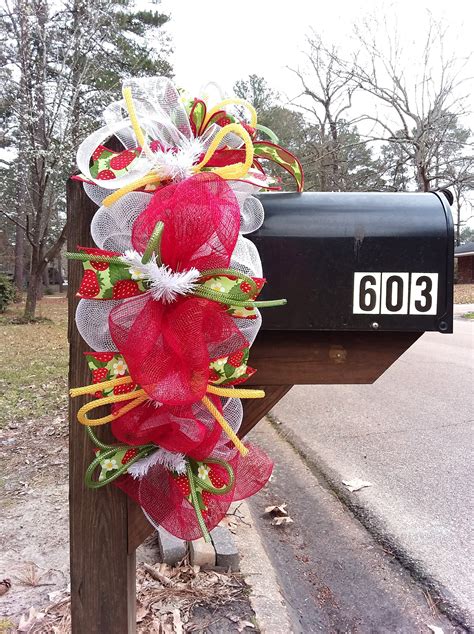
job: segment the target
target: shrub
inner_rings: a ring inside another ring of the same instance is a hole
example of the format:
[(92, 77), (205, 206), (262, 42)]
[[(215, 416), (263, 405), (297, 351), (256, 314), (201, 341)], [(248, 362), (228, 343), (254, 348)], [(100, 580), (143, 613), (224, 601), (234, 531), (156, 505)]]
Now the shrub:
[(0, 275), (0, 313), (4, 313), (9, 304), (14, 300), (15, 296), (15, 288), (11, 281), (4, 275)]

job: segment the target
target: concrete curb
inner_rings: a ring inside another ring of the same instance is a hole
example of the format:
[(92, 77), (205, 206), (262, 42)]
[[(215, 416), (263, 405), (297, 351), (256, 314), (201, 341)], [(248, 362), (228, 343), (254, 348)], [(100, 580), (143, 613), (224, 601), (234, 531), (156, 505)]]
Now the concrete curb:
[(469, 303), (471, 304), (454, 304), (453, 307), (453, 312), (455, 317), (457, 316), (461, 316), (466, 313), (474, 311), (474, 303)]
[(374, 512), (368, 503), (362, 498), (352, 495), (342, 483), (341, 475), (323, 459), (315, 456), (311, 448), (282, 420), (278, 418), (270, 412), (267, 419), (275, 430), (299, 455), (317, 478), (322, 486), (333, 492), (366, 529), (370, 535), (384, 547), (388, 549), (419, 584), (427, 589), (435, 601), (437, 609), (449, 618), (452, 623), (463, 627), (463, 631), (474, 632), (474, 624), (472, 616), (464, 606), (460, 605), (449, 589), (440, 584), (420, 563), (413, 554), (408, 552), (398, 540), (387, 528), (382, 518)]
[(292, 634), (293, 630), (284, 599), (280, 589), (275, 571), (265, 549), (248, 505), (244, 502), (237, 504), (233, 504), (233, 508), (238, 508), (238, 513), (243, 520), (237, 527), (235, 537), (240, 554), (240, 569), (251, 589), (250, 602), (255, 613), (260, 632), (268, 634)]

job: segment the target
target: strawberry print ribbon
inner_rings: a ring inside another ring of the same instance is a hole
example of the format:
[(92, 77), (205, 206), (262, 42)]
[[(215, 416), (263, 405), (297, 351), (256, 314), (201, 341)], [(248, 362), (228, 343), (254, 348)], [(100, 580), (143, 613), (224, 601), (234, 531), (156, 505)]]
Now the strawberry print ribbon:
[[(95, 447), (95, 455), (85, 474), (86, 486), (98, 489), (113, 482), (140, 505), (150, 522), (184, 539), (209, 538), (209, 531), (222, 519), (232, 501), (246, 498), (261, 488), (271, 475), (272, 463), (262, 451), (239, 440), (237, 432), (242, 420), (241, 398), (263, 398), (263, 391), (239, 387), (256, 371), (248, 365), (250, 347), (260, 324), (259, 308), (282, 305), (286, 300), (258, 301), (258, 296), (265, 282), (256, 248), (242, 234), (253, 231), (263, 223), (263, 205), (251, 195), (261, 187), (273, 189), (271, 178), (264, 171), (265, 160), (274, 162), (293, 175), (299, 192), (303, 185), (303, 174), (297, 158), (280, 146), (272, 131), (258, 124), (254, 107), (236, 98), (212, 104), (202, 99), (184, 100), (167, 78), (130, 80), (123, 87), (123, 100), (110, 105), (105, 112), (106, 125), (87, 137), (78, 150), (79, 178), (90, 197), (101, 206), (90, 226), (96, 247), (81, 247), (68, 258), (81, 261), (85, 272), (77, 294), (80, 299), (76, 320), (81, 333), (91, 347), (86, 357), (92, 374), (91, 385), (71, 389), (71, 397), (94, 396), (79, 409), (78, 416)], [(93, 432), (94, 426), (110, 423), (116, 444), (101, 443)], [(123, 151), (111, 151), (106, 140), (114, 134), (124, 145)], [(110, 413), (94, 418), (94, 410), (108, 405)], [(239, 105), (248, 115), (245, 121), (231, 109)]]

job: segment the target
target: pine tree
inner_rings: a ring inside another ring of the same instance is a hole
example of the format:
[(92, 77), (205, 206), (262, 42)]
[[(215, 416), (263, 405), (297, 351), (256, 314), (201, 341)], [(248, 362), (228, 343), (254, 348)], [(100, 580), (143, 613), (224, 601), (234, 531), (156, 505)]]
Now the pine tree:
[(18, 227), (18, 240), (26, 238), (31, 248), (28, 291), (25, 312), (26, 321), (34, 318), (38, 293), (45, 268), (58, 254), (66, 238), (65, 211), (65, 181), (73, 168), (75, 150), (80, 140), (96, 122), (104, 104), (119, 94), (121, 79), (130, 75), (137, 76), (161, 74), (171, 76), (171, 67), (167, 59), (171, 48), (161, 29), (169, 17), (156, 11), (137, 11), (129, 0), (99, 0), (93, 3), (82, 0), (65, 0), (61, 6), (49, 0), (11, 0), (0, 19), (0, 57), (6, 66), (2, 79), (0, 115), (5, 121), (7, 131), (1, 142), (10, 146), (13, 158), (17, 192), (15, 209), (0, 208), (1, 213)]

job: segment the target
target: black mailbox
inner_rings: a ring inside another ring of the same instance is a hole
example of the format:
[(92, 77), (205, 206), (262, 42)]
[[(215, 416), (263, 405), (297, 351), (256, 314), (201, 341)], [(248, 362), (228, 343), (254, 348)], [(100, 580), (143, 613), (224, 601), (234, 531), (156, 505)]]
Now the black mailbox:
[(452, 218), (448, 202), (441, 193), (344, 193), (262, 194), (258, 196), (265, 208), (265, 222), (259, 230), (248, 237), (255, 243), (261, 256), (265, 273), (270, 282), (261, 295), (261, 299), (287, 297), (288, 306), (264, 311), (263, 330), (439, 331), (445, 333), (452, 333), (454, 244)]

